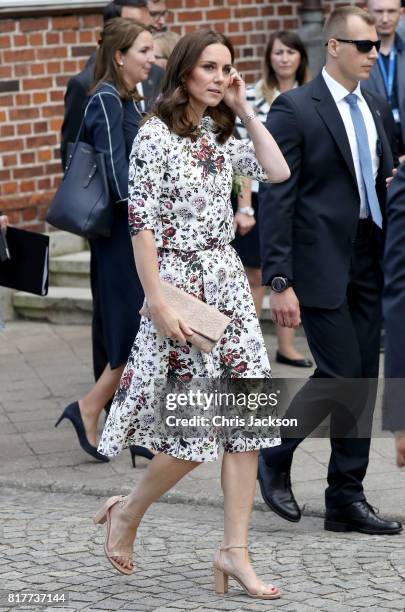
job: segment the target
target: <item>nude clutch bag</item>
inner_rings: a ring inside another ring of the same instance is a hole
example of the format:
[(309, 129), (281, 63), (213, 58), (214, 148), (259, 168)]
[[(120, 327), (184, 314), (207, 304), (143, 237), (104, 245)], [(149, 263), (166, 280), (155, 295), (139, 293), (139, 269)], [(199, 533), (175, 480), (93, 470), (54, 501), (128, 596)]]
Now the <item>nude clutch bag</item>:
[[(161, 280), (161, 282), (164, 298), (170, 306), (181, 317), (194, 333), (190, 338), (189, 342), (200, 350), (207, 353), (211, 351), (220, 339), (229, 323), (230, 325), (231, 319), (212, 306), (178, 288), (171, 284)], [(150, 319), (150, 315), (146, 301), (140, 311), (140, 314)]]

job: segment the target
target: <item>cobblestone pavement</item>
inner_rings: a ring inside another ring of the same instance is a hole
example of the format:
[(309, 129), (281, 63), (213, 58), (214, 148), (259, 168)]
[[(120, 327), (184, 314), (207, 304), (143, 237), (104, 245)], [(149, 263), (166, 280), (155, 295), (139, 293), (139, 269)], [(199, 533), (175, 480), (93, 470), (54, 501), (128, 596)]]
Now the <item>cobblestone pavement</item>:
[(319, 519), (305, 518), (297, 525), (268, 520), (268, 516), (261, 512), (253, 513), (250, 546), (253, 561), (259, 575), (279, 586), (283, 592), (283, 598), (272, 602), (262, 602), (251, 599), (242, 593), (236, 582), (231, 581), (229, 595), (219, 596), (214, 593), (211, 563), (214, 550), (221, 536), (222, 513), (218, 508), (156, 503), (144, 518), (135, 549), (136, 572), (130, 577), (122, 576), (113, 570), (103, 555), (104, 528), (92, 524), (91, 518), (101, 501), (95, 497), (77, 494), (42, 493), (2, 488), (0, 492), (0, 579), (2, 591), (0, 610), (57, 610), (50, 607), (7, 605), (8, 592), (65, 592), (70, 602), (64, 605), (64, 610), (130, 610), (134, 612), (176, 610), (180, 611), (229, 610), (233, 612), (281, 609), (291, 612), (326, 610), (334, 612), (359, 610), (404, 610), (405, 592), (405, 535), (390, 537), (325, 533)]

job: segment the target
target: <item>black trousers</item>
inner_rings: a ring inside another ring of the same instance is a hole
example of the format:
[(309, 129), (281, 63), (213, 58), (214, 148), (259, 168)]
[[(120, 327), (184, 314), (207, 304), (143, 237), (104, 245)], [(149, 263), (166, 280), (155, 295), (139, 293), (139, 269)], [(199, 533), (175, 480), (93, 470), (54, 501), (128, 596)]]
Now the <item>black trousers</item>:
[[(365, 429), (371, 433), (372, 418), (375, 402), (379, 364), (379, 347), (381, 328), (381, 296), (382, 278), (379, 263), (378, 238), (371, 222), (362, 221), (353, 244), (350, 275), (345, 302), (333, 310), (308, 307), (301, 307), (301, 320), (317, 367), (312, 378), (301, 390), (293, 400), (288, 410), (288, 416), (298, 416), (314, 405), (313, 397), (316, 378), (354, 378), (373, 379), (375, 381), (364, 381), (366, 391), (361, 398), (362, 433), (360, 437), (353, 438), (331, 437), (331, 454), (328, 471), (328, 487), (325, 494), (326, 508), (334, 508), (364, 499), (362, 483), (368, 466), (370, 438), (364, 435)], [(304, 438), (285, 438), (282, 431), (282, 445), (261, 451), (267, 465), (285, 469), (291, 465), (294, 450)], [(324, 410), (320, 409), (318, 400), (315, 426), (323, 421), (329, 408), (327, 401)], [(333, 431), (333, 420), (339, 420), (343, 415), (331, 413), (331, 431)]]

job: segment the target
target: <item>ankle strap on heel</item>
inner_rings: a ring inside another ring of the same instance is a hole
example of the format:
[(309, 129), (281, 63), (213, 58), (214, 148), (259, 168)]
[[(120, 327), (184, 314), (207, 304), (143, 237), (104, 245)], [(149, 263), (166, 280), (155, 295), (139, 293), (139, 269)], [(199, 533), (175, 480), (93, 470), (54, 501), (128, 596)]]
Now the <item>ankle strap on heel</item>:
[(228, 545), (226, 546), (221, 546), (219, 549), (220, 551), (224, 551), (232, 549), (246, 549), (249, 547), (246, 545)]

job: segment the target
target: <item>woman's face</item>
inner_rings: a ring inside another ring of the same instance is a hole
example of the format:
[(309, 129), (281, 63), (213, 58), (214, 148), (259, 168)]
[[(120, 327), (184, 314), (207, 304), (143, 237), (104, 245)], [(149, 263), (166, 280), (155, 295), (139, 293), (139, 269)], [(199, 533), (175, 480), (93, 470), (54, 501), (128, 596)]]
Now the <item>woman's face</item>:
[(126, 82), (132, 89), (137, 83), (147, 79), (150, 70), (155, 60), (153, 49), (153, 37), (148, 31), (142, 31), (138, 36), (129, 50), (125, 53), (117, 52), (117, 61)]
[(154, 47), (155, 61), (156, 65), (157, 65), (164, 70), (166, 69), (167, 61), (168, 61), (166, 57), (164, 56), (163, 51), (161, 47), (159, 39), (155, 40), (154, 41)]
[(278, 79), (295, 78), (298, 69), (301, 61), (301, 55), (298, 50), (292, 48), (285, 45), (278, 39), (276, 39), (273, 45), (270, 57), (271, 64), (276, 76)]
[(232, 60), (230, 52), (227, 47), (219, 43), (215, 43), (207, 46), (201, 54), (195, 66), (188, 77), (185, 84), (188, 92), (191, 106), (198, 112), (204, 111), (208, 107), (215, 107), (221, 102), (230, 83), (232, 64)]

